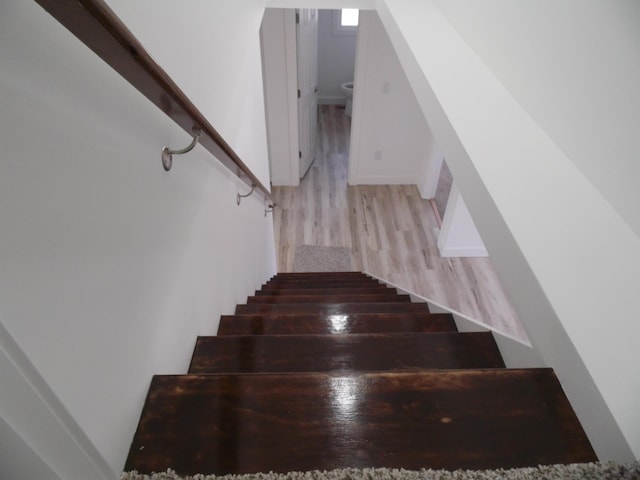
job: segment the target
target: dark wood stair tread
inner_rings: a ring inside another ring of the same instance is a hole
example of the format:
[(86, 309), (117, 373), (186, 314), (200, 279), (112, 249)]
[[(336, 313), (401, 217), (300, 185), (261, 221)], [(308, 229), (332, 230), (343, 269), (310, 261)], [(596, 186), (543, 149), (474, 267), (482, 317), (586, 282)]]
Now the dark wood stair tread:
[(459, 469), (507, 468), (560, 463), (589, 462), (597, 459), (553, 372), (549, 369), (521, 370), (490, 369), (476, 370), (433, 371), (414, 373), (316, 374), (267, 374), (160, 376), (154, 377), (125, 468), (143, 473), (160, 472), (170, 468), (183, 475), (201, 473), (212, 474), (301, 471), (367, 467)]
[(382, 286), (382, 288), (378, 287), (354, 287), (356, 288), (348, 287), (325, 289), (317, 289), (299, 288), (295, 289), (281, 288), (272, 288), (262, 289), (255, 292), (255, 296), (273, 296), (302, 295), (309, 296), (313, 295), (318, 296), (325, 296), (334, 294), (347, 295), (379, 294), (384, 295), (396, 295), (399, 293), (394, 289)]
[(331, 279), (354, 278), (362, 278), (369, 279), (373, 278), (364, 273), (356, 271), (348, 271), (344, 272), (280, 272), (271, 279)]
[(360, 288), (386, 290), (386, 289), (393, 288), (384, 284), (376, 282), (334, 282), (320, 283), (310, 287), (308, 283), (292, 282), (289, 283), (274, 283), (272, 284), (266, 283), (261, 286), (261, 291), (284, 290), (289, 290), (293, 291), (300, 290), (312, 290), (320, 292), (327, 290), (333, 290), (347, 288)]
[(324, 372), (347, 370), (354, 371), (394, 371), (423, 369), (504, 368), (504, 363), (491, 333), (418, 333), (357, 334), (341, 335), (265, 335), (198, 337), (189, 373), (194, 374), (219, 373)]
[(281, 273), (267, 280), (267, 282), (284, 282), (291, 281), (314, 282), (339, 281), (377, 281), (377, 279), (367, 275), (352, 272), (342, 273), (336, 273), (327, 272), (318, 274), (308, 273)]
[(265, 285), (263, 286), (271, 289), (289, 289), (293, 290), (298, 289), (316, 289), (321, 290), (347, 288), (389, 288), (388, 286), (375, 281), (346, 281), (336, 282), (326, 281), (322, 282), (294, 281), (287, 281), (285, 282), (276, 282), (263, 284)]
[(376, 303), (372, 302), (366, 303), (315, 303), (283, 304), (248, 304), (236, 306), (236, 314), (251, 313), (309, 313), (339, 315), (350, 313), (429, 313), (429, 309), (427, 303), (407, 303), (385, 302)]
[(351, 294), (330, 293), (318, 295), (292, 295), (272, 296), (268, 295), (260, 296), (249, 296), (247, 300), (247, 304), (267, 304), (300, 303), (351, 303), (394, 302), (399, 303), (401, 302), (410, 303), (410, 297), (407, 295), (400, 295), (394, 292), (388, 293), (362, 294), (349, 295)]
[(218, 335), (277, 335), (294, 334), (367, 333), (420, 332), (454, 332), (458, 330), (451, 314), (416, 313), (345, 313), (341, 314), (293, 314), (289, 313), (228, 315), (221, 317), (219, 326)]
[(278, 276), (268, 280), (267, 280), (266, 284), (271, 285), (291, 285), (295, 284), (318, 285), (326, 285), (330, 283), (337, 284), (353, 284), (374, 285), (381, 284), (380, 281), (371, 277), (363, 276), (336, 276), (328, 277), (312, 276), (290, 277), (284, 277)]

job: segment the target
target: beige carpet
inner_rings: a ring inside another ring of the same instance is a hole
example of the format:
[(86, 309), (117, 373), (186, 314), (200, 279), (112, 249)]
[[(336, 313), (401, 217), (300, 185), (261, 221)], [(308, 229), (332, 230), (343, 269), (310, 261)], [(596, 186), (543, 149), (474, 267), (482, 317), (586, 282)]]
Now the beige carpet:
[(143, 475), (132, 472), (122, 473), (121, 480), (495, 480), (499, 479), (510, 480), (625, 480), (640, 480), (640, 461), (631, 464), (623, 465), (611, 463), (597, 463), (542, 466), (534, 468), (524, 468), (504, 470), (484, 470), (480, 471), (460, 470), (452, 472), (443, 470), (429, 470), (413, 471), (389, 469), (344, 469), (325, 472), (316, 471), (308, 472), (292, 472), (284, 474), (265, 473), (217, 476), (211, 475), (180, 476), (171, 472)]
[(342, 247), (327, 247), (311, 245), (302, 245), (296, 247), (293, 265), (293, 272), (342, 272), (351, 270), (351, 258), (350, 249)]

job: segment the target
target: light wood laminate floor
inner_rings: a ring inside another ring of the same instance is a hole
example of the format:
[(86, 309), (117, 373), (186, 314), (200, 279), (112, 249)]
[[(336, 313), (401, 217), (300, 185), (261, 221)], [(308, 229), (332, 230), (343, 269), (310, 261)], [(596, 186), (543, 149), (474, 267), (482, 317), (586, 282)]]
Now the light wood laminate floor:
[(278, 206), (274, 211), (275, 238), (278, 251), (278, 271), (284, 272), (292, 271), (296, 246), (309, 245), (346, 247), (351, 249), (352, 270), (365, 271), (462, 313), (517, 338), (527, 339), (514, 310), (507, 298), (489, 258), (440, 258), (437, 244), (437, 222), (429, 201), (421, 199), (416, 185), (347, 186), (347, 179), (350, 121), (344, 114), (344, 109), (333, 106), (321, 106), (319, 110), (319, 135), (317, 157), (298, 187), (273, 187), (273, 197)]

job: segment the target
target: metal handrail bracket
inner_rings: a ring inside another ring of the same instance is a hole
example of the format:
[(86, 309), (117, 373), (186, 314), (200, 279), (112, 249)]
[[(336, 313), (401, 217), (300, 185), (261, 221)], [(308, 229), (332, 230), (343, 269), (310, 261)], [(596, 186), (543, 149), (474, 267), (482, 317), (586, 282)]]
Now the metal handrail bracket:
[(238, 193), (237, 196), (237, 205), (240, 205), (242, 197), (243, 198), (245, 198), (251, 196), (254, 191), (256, 187), (256, 185), (254, 182), (251, 186), (251, 190), (246, 194), (242, 195)]
[(265, 209), (264, 214), (265, 218), (266, 218), (268, 213), (272, 213), (274, 210), (276, 206), (276, 204), (274, 203), (270, 204), (269, 204), (267, 209)]
[(171, 170), (173, 161), (173, 155), (178, 155), (187, 153), (191, 151), (197, 144), (201, 133), (199, 130), (195, 130), (194, 136), (192, 142), (186, 147), (182, 149), (176, 150), (171, 149), (165, 145), (162, 149), (162, 162), (164, 170), (168, 172)]

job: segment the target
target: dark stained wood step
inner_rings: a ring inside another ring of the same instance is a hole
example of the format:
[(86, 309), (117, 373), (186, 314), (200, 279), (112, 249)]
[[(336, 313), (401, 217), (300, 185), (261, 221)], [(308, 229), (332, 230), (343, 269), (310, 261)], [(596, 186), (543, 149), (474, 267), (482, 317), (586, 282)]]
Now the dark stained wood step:
[(346, 278), (373, 278), (368, 275), (357, 271), (348, 271), (344, 272), (278, 272), (272, 279), (303, 279)]
[(328, 314), (282, 314), (251, 314), (222, 316), (219, 324), (218, 335), (270, 335), (303, 334), (390, 333), (415, 332), (456, 332), (457, 328), (451, 314), (416, 313), (344, 313), (336, 315)]
[(380, 288), (376, 287), (370, 288), (357, 287), (359, 288), (342, 287), (337, 288), (313, 289), (299, 288), (295, 289), (279, 288), (275, 288), (263, 289), (256, 291), (255, 296), (275, 296), (298, 295), (317, 295), (324, 296), (333, 294), (348, 295), (378, 294), (387, 295), (398, 295), (396, 289), (388, 288)]
[(400, 295), (394, 292), (389, 293), (382, 293), (353, 295), (336, 293), (317, 295), (289, 295), (275, 296), (271, 295), (257, 296), (249, 296), (247, 300), (247, 304), (286, 304), (309, 303), (380, 303), (378, 302), (410, 303), (412, 299), (407, 295)]
[(278, 336), (266, 335), (199, 337), (197, 341), (189, 372), (193, 374), (226, 373), (262, 373), (354, 371), (403, 371), (424, 369), (501, 368), (505, 366), (492, 334), (488, 332), (476, 333), (404, 333), (329, 335), (284, 335)]
[(310, 283), (343, 282), (379, 283), (379, 281), (372, 277), (360, 274), (356, 275), (349, 275), (338, 273), (334, 274), (324, 274), (320, 275), (306, 274), (279, 274), (266, 282), (270, 284), (281, 283), (291, 283), (295, 282)]
[(141, 473), (160, 472), (170, 468), (183, 475), (302, 471), (368, 467), (458, 469), (504, 468), (597, 461), (595, 455), (552, 370), (548, 369), (524, 370), (489, 369), (440, 371), (412, 373), (318, 374), (255, 374), (154, 377), (124, 470), (136, 470)]
[(307, 313), (331, 315), (340, 315), (352, 313), (429, 313), (429, 309), (427, 303), (401, 303), (389, 302), (375, 303), (371, 302), (369, 303), (329, 303), (273, 304), (248, 304), (236, 306), (236, 314), (255, 313), (294, 313), (303, 314)]
[(305, 288), (321, 288), (342, 286), (349, 287), (356, 287), (363, 286), (361, 287), (384, 285), (372, 279), (372, 280), (300, 280), (270, 281), (265, 285), (272, 286), (300, 287)]
[(391, 288), (385, 284), (377, 282), (333, 282), (317, 283), (310, 287), (308, 283), (300, 282), (290, 282), (288, 283), (271, 283), (273, 284), (266, 283), (261, 286), (261, 290), (286, 290), (313, 289), (318, 291), (322, 291), (327, 289), (348, 288), (356, 288), (379, 289), (385, 290)]

